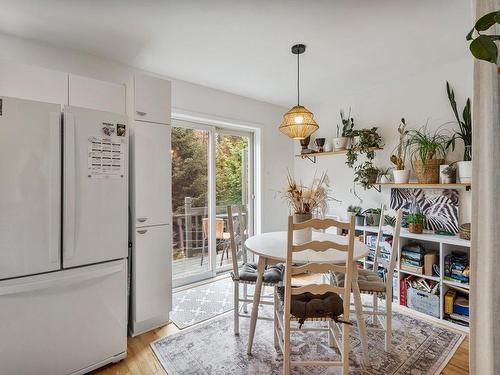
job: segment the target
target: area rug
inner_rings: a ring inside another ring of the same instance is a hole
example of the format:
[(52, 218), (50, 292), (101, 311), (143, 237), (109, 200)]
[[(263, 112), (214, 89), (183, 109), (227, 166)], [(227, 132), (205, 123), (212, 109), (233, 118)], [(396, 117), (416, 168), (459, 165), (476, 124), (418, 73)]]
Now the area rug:
[(173, 293), (173, 309), (171, 315), (171, 319), (179, 329), (183, 329), (226, 312), (233, 308), (233, 281), (229, 278), (225, 278), (181, 291)]
[[(173, 335), (157, 340), (150, 345), (168, 375), (194, 374), (198, 375), (249, 374), (282, 374), (282, 355), (276, 351), (273, 345), (273, 322), (258, 320), (252, 355), (248, 357), (246, 350), (249, 319), (240, 319), (240, 336), (233, 335), (233, 314), (227, 314)], [(439, 374), (463, 340), (465, 335), (429, 322), (395, 312), (393, 318), (393, 349), (391, 353), (384, 352), (384, 336), (382, 332), (368, 331), (370, 360), (365, 368), (361, 363), (361, 348), (356, 329), (351, 331), (350, 374), (362, 375), (424, 375)], [(341, 358), (336, 348), (329, 348), (326, 333), (320, 332), (294, 333), (292, 335), (292, 360), (333, 360)], [(313, 367), (293, 368), (292, 374), (319, 375), (340, 374), (341, 370), (337, 368)]]

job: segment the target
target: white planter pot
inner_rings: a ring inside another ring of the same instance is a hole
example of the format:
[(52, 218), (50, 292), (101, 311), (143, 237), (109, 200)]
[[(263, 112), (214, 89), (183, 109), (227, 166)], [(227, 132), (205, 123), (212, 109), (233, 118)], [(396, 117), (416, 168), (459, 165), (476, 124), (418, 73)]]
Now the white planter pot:
[(334, 138), (333, 141), (333, 146), (335, 151), (345, 150), (347, 148), (348, 138), (346, 137), (340, 137), (338, 138)]
[(460, 161), (456, 163), (457, 165), (457, 178), (459, 183), (471, 183), (472, 181), (472, 161)]
[(393, 170), (393, 173), (394, 183), (401, 184), (406, 184), (409, 182), (410, 176), (410, 170)]
[(331, 143), (327, 141), (326, 143), (325, 141), (324, 150), (325, 152), (329, 152), (333, 151), (333, 148), (332, 143)]
[[(312, 228), (305, 228), (307, 229), (295, 230), (293, 233), (293, 242), (295, 245), (313, 241), (312, 240)], [(312, 215), (310, 214), (294, 214), (293, 221), (294, 219), (294, 223), (299, 223), (312, 219)]]

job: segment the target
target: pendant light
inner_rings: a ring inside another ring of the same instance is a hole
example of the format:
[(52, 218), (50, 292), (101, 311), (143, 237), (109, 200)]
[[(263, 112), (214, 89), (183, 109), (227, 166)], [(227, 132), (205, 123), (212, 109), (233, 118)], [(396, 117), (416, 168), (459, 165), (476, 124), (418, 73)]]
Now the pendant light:
[(291, 47), (291, 52), (297, 56), (297, 105), (284, 114), (282, 123), (279, 128), (279, 130), (290, 138), (300, 140), (307, 138), (316, 131), (319, 127), (314, 118), (313, 113), (303, 106), (300, 105), (300, 63), (299, 65), (300, 54), (304, 53), (306, 48), (305, 44), (298, 44)]

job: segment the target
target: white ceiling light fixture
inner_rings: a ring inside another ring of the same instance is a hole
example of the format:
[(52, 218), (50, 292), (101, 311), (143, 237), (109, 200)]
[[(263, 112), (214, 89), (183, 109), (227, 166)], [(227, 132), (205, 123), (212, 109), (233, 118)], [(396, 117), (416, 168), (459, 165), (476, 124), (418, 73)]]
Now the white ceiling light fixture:
[(319, 127), (314, 118), (313, 113), (303, 106), (300, 105), (300, 55), (304, 53), (306, 48), (305, 44), (297, 44), (291, 47), (291, 52), (297, 56), (297, 105), (284, 114), (282, 123), (279, 128), (280, 131), (292, 139), (301, 140), (307, 138), (316, 131)]

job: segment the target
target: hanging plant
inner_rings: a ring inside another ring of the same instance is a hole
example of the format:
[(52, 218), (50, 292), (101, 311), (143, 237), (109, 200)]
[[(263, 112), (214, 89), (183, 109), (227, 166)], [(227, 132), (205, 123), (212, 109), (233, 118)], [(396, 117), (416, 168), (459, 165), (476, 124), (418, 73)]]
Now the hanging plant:
[[(353, 168), (355, 163), (358, 160), (358, 156), (364, 154), (369, 161), (373, 161), (375, 154), (375, 150), (383, 148), (383, 144), (381, 136), (378, 133), (378, 127), (374, 127), (370, 129), (353, 130), (350, 132), (351, 144), (349, 148), (348, 148), (346, 156), (347, 156), (346, 164), (351, 168)], [(357, 138), (357, 141), (354, 140)]]
[(355, 171), (354, 176), (355, 174), (354, 182), (363, 186), (363, 188), (367, 189), (371, 188), (371, 186), (377, 182), (377, 178), (380, 171), (373, 165), (371, 161), (367, 161), (355, 167)]

